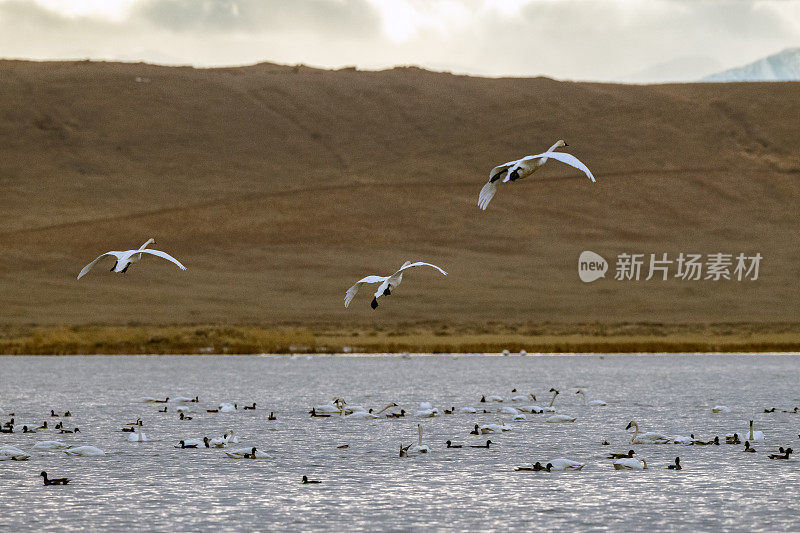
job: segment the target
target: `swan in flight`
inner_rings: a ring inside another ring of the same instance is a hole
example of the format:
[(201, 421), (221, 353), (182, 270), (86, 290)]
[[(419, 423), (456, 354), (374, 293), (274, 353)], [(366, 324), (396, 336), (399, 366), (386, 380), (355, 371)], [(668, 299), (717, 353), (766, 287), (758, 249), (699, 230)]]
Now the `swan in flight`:
[(648, 432), (640, 435), (639, 427), (637, 422), (632, 421), (625, 427), (626, 431), (631, 428), (634, 428), (634, 433), (631, 439), (631, 444), (667, 444), (672, 442), (672, 438), (655, 432)]
[(480, 191), (478, 204), (481, 210), (485, 210), (497, 191), (499, 183), (513, 182), (528, 177), (544, 165), (548, 159), (554, 159), (574, 167), (584, 172), (592, 182), (596, 181), (590, 170), (573, 155), (562, 152), (554, 152), (556, 148), (569, 146), (563, 140), (559, 140), (544, 153), (529, 156), (497, 166), (490, 171), (489, 180)]
[(115, 262), (111, 270), (112, 272), (125, 273), (131, 264), (140, 260), (143, 253), (145, 253), (160, 257), (174, 263), (182, 270), (186, 270), (186, 267), (180, 263), (177, 259), (166, 253), (158, 250), (146, 249), (150, 244), (155, 244), (155, 240), (151, 238), (146, 242), (137, 250), (117, 251), (112, 251), (102, 254), (83, 268), (78, 275), (78, 280), (88, 273), (98, 261), (107, 256), (114, 256)]
[(404, 271), (410, 268), (421, 266), (429, 266), (436, 269), (445, 276), (447, 272), (435, 265), (425, 262), (414, 262), (406, 261), (399, 270), (389, 276), (381, 276), (373, 275), (364, 277), (347, 290), (344, 300), (344, 306), (347, 308), (363, 284), (370, 283), (380, 283), (374, 295), (371, 305), (372, 309), (376, 309), (378, 305), (377, 299), (382, 296), (391, 294), (391, 291), (396, 289), (402, 281)]

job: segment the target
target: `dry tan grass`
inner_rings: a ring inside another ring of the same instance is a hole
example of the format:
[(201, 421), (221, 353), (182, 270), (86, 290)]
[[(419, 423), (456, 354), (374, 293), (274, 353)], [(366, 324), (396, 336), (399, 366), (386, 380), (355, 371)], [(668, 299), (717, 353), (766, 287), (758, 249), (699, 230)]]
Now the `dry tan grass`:
[(698, 325), (626, 324), (540, 324), (498, 325), (494, 331), (487, 332), (487, 325), (401, 324), (388, 328), (346, 328), (330, 325), (303, 327), (290, 325), (273, 328), (250, 326), (144, 326), (6, 327), (0, 334), (0, 353), (13, 355), (106, 354), (191, 354), (195, 353), (234, 354), (310, 352), (315, 353), (341, 352), (346, 348), (354, 352), (382, 353), (403, 352), (450, 353), (493, 353), (508, 349), (514, 352), (524, 349), (532, 353), (586, 352), (607, 353), (668, 352), (737, 352), (800, 351), (800, 324), (720, 324)]
[[(631, 323), (800, 322), (800, 265), (796, 251), (800, 232), (799, 100), (797, 83), (660, 85), (646, 86), (559, 82), (547, 79), (485, 79), (404, 68), (381, 72), (327, 71), (271, 65), (209, 70), (112, 63), (0, 61), (0, 325), (231, 324), (334, 324), (339, 328), (373, 328), (400, 347), (414, 338), (399, 325), (421, 320), (450, 324), (518, 321)], [(580, 283), (576, 270), (578, 255), (588, 248), (612, 260), (617, 253), (761, 253), (765, 259), (757, 282), (660, 281)], [(568, 166), (553, 163), (521, 183), (505, 185), (485, 213), (476, 208), (477, 195), (493, 165), (547, 148), (559, 137), (595, 172), (596, 185)], [(341, 305), (346, 288), (365, 274), (390, 272), (409, 258), (441, 263), (450, 276), (417, 270), (376, 312), (369, 309), (369, 295), (359, 295), (348, 311)], [(78, 282), (78, 270), (102, 251), (138, 246), (150, 236), (189, 267), (185, 273), (157, 258), (147, 258), (123, 275), (110, 274), (106, 262)], [(161, 332), (153, 338), (129, 338), (126, 351), (161, 346)], [(80, 342), (67, 327), (52, 348)], [(451, 335), (452, 329), (415, 342), (428, 347)], [(243, 336), (244, 346), (270, 346), (268, 338)], [(113, 338), (93, 340), (85, 350), (110, 349)], [(495, 345), (495, 339), (469, 338), (464, 346)], [(190, 335), (176, 346), (203, 346)], [(597, 335), (610, 335), (598, 324)]]

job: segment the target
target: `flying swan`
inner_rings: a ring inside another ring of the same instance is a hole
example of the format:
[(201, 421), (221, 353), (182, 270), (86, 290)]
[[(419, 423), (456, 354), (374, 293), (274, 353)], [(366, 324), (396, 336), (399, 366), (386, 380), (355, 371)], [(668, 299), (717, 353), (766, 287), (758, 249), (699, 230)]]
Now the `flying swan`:
[(78, 280), (88, 273), (98, 261), (107, 256), (112, 256), (116, 259), (114, 265), (111, 269), (112, 272), (125, 273), (131, 264), (140, 260), (143, 253), (154, 255), (165, 259), (174, 263), (182, 270), (186, 270), (186, 267), (180, 263), (177, 259), (166, 253), (158, 250), (146, 249), (150, 244), (155, 244), (155, 240), (151, 238), (141, 246), (138, 250), (116, 251), (112, 251), (102, 254), (83, 268), (80, 272), (77, 278)]
[(502, 183), (513, 182), (528, 177), (541, 167), (551, 158), (574, 167), (584, 172), (592, 182), (596, 181), (590, 170), (573, 155), (562, 152), (554, 152), (556, 148), (568, 146), (563, 140), (559, 140), (544, 153), (528, 156), (521, 159), (503, 164), (492, 169), (490, 173), (490, 179), (480, 191), (478, 204), (481, 210), (485, 210), (497, 191), (498, 183), (502, 177)]
[(404, 271), (410, 268), (420, 266), (429, 266), (435, 268), (444, 275), (448, 275), (446, 271), (435, 265), (425, 262), (414, 262), (406, 261), (400, 269), (390, 276), (379, 276), (375, 275), (364, 277), (347, 290), (344, 300), (344, 306), (347, 308), (352, 300), (358, 292), (361, 286), (366, 283), (380, 283), (371, 303), (372, 310), (378, 307), (377, 298), (390, 295), (392, 290), (396, 289), (402, 281)]

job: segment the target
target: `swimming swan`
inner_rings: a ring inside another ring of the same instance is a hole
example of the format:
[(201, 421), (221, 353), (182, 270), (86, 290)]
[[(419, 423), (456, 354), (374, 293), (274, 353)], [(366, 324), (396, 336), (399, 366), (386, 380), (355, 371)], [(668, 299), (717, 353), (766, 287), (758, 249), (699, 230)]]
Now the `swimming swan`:
[(49, 441), (42, 441), (38, 442), (33, 445), (33, 449), (38, 450), (54, 450), (68, 448), (69, 445), (60, 441), (55, 441), (51, 440)]
[(576, 417), (572, 417), (567, 415), (559, 414), (548, 417), (545, 421), (549, 423), (571, 423), (576, 421)]
[[(744, 436), (745, 440), (752, 442), (765, 442), (765, 437), (763, 431), (753, 431), (753, 423), (752, 419), (749, 423), (749, 429), (744, 433), (745, 437)], [(733, 433), (728, 433), (730, 434), (726, 434), (726, 441), (729, 439), (733, 439), (734, 435)]]
[(652, 432), (648, 432), (640, 435), (638, 423), (632, 420), (625, 428), (627, 430), (631, 428), (635, 429), (634, 433), (631, 439), (631, 444), (666, 444), (671, 442), (671, 438), (662, 434)]
[(590, 170), (573, 155), (562, 152), (554, 152), (556, 148), (568, 146), (563, 140), (559, 140), (544, 153), (529, 156), (497, 166), (490, 171), (489, 180), (480, 191), (478, 202), (480, 209), (485, 210), (496, 193), (501, 178), (503, 183), (526, 178), (538, 170), (551, 158), (574, 167), (584, 172), (592, 182), (596, 181)]
[(107, 256), (114, 256), (116, 261), (111, 270), (112, 272), (125, 273), (131, 264), (140, 260), (143, 253), (145, 253), (165, 259), (174, 263), (182, 270), (186, 270), (186, 267), (182, 265), (179, 261), (170, 255), (164, 252), (156, 250), (146, 249), (149, 244), (155, 244), (155, 240), (151, 238), (137, 250), (117, 251), (112, 251), (102, 254), (83, 268), (77, 276), (78, 280), (88, 273), (99, 260)]
[(583, 399), (583, 404), (589, 406), (605, 406), (608, 404), (607, 403), (601, 400), (591, 400), (587, 401), (586, 396), (583, 390), (579, 390), (575, 393), (581, 395)]
[(563, 458), (558, 458), (550, 461), (551, 469), (557, 471), (574, 470), (579, 471), (586, 465), (569, 459)]
[(127, 438), (128, 442), (146, 442), (147, 438), (145, 434), (141, 432), (141, 422), (136, 426), (137, 430), (134, 432), (129, 434)]
[(422, 440), (423, 430), (421, 424), (418, 424), (418, 445), (410, 447), (410, 451), (413, 453), (428, 453), (429, 449), (428, 445), (422, 445)]
[(613, 465), (616, 470), (643, 470), (648, 468), (645, 459), (629, 458), (623, 458), (615, 461)]
[(92, 456), (102, 456), (106, 454), (102, 450), (93, 446), (80, 446), (63, 450), (66, 455), (87, 457)]
[(430, 263), (424, 262), (414, 262), (406, 261), (399, 270), (389, 276), (380, 276), (374, 275), (364, 277), (347, 290), (344, 300), (344, 306), (347, 308), (363, 284), (370, 283), (379, 283), (371, 304), (372, 309), (376, 309), (378, 305), (377, 299), (382, 296), (387, 295), (387, 296), (401, 284), (404, 271), (410, 268), (421, 266), (429, 266), (436, 269), (444, 275), (448, 275), (445, 271), (439, 267)]

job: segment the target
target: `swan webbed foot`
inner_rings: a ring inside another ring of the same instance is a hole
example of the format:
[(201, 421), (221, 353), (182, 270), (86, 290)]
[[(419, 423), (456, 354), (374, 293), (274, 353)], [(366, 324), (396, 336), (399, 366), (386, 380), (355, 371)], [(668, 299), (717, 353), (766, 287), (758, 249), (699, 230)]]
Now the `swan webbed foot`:
[(384, 297), (385, 296), (391, 295), (391, 291), (390, 288), (387, 288), (383, 293)]
[(373, 310), (377, 308), (378, 307), (378, 303), (376, 298), (373, 298), (373, 299), (370, 305)]
[(116, 268), (118, 263), (116, 261), (110, 270), (110, 272), (114, 272)]
[(130, 263), (129, 263), (119, 272), (124, 273), (126, 273), (130, 265)]

